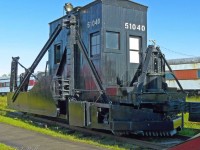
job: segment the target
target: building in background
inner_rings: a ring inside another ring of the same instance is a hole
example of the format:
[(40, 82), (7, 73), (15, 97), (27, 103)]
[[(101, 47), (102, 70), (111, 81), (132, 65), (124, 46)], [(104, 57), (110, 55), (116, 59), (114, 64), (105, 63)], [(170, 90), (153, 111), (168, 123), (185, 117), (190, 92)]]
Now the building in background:
[[(10, 93), (10, 77), (8, 76), (4, 77), (0, 77), (0, 95), (3, 96), (7, 94), (9, 91)], [(33, 77), (31, 77), (29, 81), (28, 90), (29, 90), (35, 85), (36, 81), (37, 80)], [(19, 85), (20, 80), (19, 76), (18, 79), (17, 84)]]
[[(179, 81), (185, 91), (189, 92), (190, 97), (191, 96), (200, 95), (200, 57), (196, 57), (194, 58), (190, 58), (174, 59), (168, 60), (168, 62), (172, 69), (175, 75)], [(169, 73), (167, 74), (166, 75), (166, 79), (169, 87), (175, 87), (179, 88), (173, 76)]]

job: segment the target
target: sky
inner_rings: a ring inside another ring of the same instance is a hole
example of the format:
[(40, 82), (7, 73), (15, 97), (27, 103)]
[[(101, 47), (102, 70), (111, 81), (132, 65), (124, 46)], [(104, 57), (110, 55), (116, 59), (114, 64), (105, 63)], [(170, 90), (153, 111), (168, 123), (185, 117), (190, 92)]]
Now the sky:
[[(49, 33), (49, 27), (48, 23), (64, 15), (63, 7), (65, 3), (69, 2), (76, 6), (83, 6), (93, 1), (93, 0), (54, 0), (0, 0), (0, 76), (4, 74), (9, 74), (12, 58), (13, 57), (19, 56), (20, 58), (19, 62), (28, 68), (29, 68), (44, 45), (48, 39)], [(135, 2), (148, 6), (148, 26), (147, 30), (148, 36), (148, 40), (156, 40), (156, 44), (160, 46), (167, 59), (185, 58), (192, 57), (196, 57), (200, 56), (200, 47), (199, 49), (200, 40), (199, 36), (200, 30), (200, 1), (198, 0), (132, 0)], [(44, 71), (47, 59), (48, 59), (46, 54), (34, 72), (40, 71)], [(19, 68), (19, 73), (24, 72), (23, 68)], [(151, 42), (147, 43), (151, 45)]]

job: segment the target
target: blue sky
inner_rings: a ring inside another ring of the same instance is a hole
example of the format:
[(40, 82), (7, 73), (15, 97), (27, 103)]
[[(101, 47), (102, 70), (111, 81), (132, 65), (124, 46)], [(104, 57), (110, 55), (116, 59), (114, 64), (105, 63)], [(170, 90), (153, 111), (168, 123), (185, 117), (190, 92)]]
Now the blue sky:
[[(35, 58), (47, 40), (49, 33), (49, 28), (48, 23), (60, 17), (64, 14), (63, 7), (64, 3), (71, 2), (75, 6), (82, 6), (93, 1), (91, 0), (80, 0), (82, 1), (74, 0), (69, 1), (63, 0), (16, 0), (12, 1), (6, 0), (0, 0), (0, 75), (10, 73), (11, 56), (20, 56), (20, 61), (25, 67), (30, 67)], [(198, 8), (200, 5), (200, 0), (195, 0), (191, 1), (187, 0), (134, 0), (134, 1), (148, 6), (148, 39), (154, 39), (161, 48), (167, 59), (178, 58), (195, 57), (200, 56), (200, 47), (199, 49), (200, 40), (199, 36), (200, 30), (200, 9)], [(35, 72), (44, 70), (47, 57), (46, 55), (38, 67), (37, 67)], [(19, 69), (19, 73), (24, 70)]]

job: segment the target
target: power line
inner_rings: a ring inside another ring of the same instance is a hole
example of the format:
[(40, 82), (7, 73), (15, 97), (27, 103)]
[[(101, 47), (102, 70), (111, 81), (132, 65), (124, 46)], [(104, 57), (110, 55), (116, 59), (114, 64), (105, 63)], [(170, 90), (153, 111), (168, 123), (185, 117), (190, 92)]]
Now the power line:
[(162, 46), (159, 47), (162, 49), (164, 49), (170, 52), (181, 55), (191, 57), (196, 57), (196, 56), (188, 54), (187, 54), (180, 52), (169, 49)]

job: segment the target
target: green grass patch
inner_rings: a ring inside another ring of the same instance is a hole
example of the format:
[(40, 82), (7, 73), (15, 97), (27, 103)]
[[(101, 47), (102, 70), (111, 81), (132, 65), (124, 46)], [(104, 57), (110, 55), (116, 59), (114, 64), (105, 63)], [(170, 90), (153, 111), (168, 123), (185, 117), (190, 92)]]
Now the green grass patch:
[(0, 112), (6, 111), (10, 111), (14, 112), (15, 110), (8, 109), (7, 106), (7, 96), (0, 96)]
[(0, 109), (6, 109), (7, 105), (7, 97), (5, 96), (0, 96)]
[(193, 96), (191, 97), (187, 97), (186, 100), (188, 102), (200, 102), (200, 97), (198, 96)]
[(15, 150), (15, 148), (13, 148), (4, 144), (0, 143), (0, 150)]
[(187, 128), (182, 129), (184, 130), (179, 131), (179, 133), (177, 134), (182, 135), (192, 137), (197, 134), (199, 133), (199, 131), (195, 129)]

